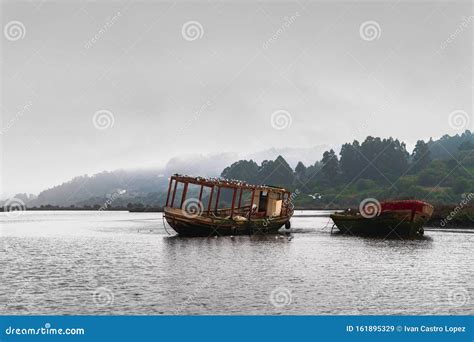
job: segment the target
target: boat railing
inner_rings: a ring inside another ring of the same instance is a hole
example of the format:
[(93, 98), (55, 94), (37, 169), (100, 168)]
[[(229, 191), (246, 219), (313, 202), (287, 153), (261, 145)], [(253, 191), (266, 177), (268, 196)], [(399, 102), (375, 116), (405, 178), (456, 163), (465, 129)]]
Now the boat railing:
[[(196, 185), (200, 187), (196, 200), (200, 203), (197, 216), (208, 217), (217, 217), (224, 218), (229, 217), (242, 216), (248, 219), (257, 218), (264, 218), (270, 216), (265, 212), (253, 212), (252, 208), (257, 204), (253, 202), (258, 200), (258, 194), (263, 191), (277, 193), (282, 201), (281, 210), (279, 216), (285, 217), (291, 215), (293, 211), (291, 200), (291, 193), (285, 189), (265, 186), (253, 186), (241, 181), (216, 179), (206, 179), (199, 177), (193, 177), (177, 175), (172, 175), (170, 179), (165, 207), (168, 208), (179, 208), (179, 210), (186, 210), (186, 201), (189, 185)], [(221, 198), (221, 191), (229, 188), (232, 192), (232, 200), (229, 208), (219, 208), (220, 204), (229, 205), (229, 203), (222, 203)], [(250, 196), (250, 205), (244, 204), (246, 196)], [(178, 184), (181, 184), (181, 193), (177, 199)], [(205, 188), (208, 188), (209, 195), (203, 198)], [(195, 209), (195, 204), (193, 200), (192, 208)], [(244, 196), (244, 191), (248, 192)]]
[[(234, 208), (233, 213), (234, 216), (239, 215), (239, 216), (243, 216), (248, 215), (248, 214), (250, 210), (250, 205), (246, 206), (242, 206), (239, 208)], [(232, 211), (232, 209), (230, 208), (220, 208), (213, 212), (218, 216), (227, 216), (231, 215)]]

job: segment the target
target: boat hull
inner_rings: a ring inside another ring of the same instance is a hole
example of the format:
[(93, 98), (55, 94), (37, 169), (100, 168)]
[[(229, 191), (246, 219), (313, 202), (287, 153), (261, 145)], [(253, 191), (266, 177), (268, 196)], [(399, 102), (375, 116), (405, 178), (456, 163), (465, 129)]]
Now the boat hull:
[(341, 233), (349, 235), (369, 236), (390, 237), (417, 237), (423, 235), (423, 226), (429, 219), (431, 215), (423, 214), (418, 212), (414, 213), (411, 211), (398, 211), (394, 212), (384, 212), (379, 215), (372, 218), (366, 218), (360, 215), (356, 215), (334, 214), (330, 216)]
[(170, 210), (165, 209), (164, 216), (167, 222), (180, 236), (195, 237), (223, 236), (238, 235), (265, 234), (274, 234), (291, 219), (289, 217), (266, 218), (260, 219), (253, 219), (249, 221), (238, 221), (227, 218), (187, 215), (174, 209)]

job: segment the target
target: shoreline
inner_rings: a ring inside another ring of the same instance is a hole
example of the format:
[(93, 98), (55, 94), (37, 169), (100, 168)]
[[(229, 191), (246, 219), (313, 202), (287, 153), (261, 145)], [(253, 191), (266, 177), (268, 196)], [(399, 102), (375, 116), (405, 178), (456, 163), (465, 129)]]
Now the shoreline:
[[(455, 215), (453, 215), (456, 208), (451, 206), (442, 205), (435, 207), (435, 211), (430, 219), (426, 224), (426, 227), (430, 227), (438, 229), (474, 229), (474, 216), (474, 211), (472, 207), (466, 207), (465, 210), (461, 210)], [(159, 207), (143, 208), (112, 207), (104, 210), (97, 206), (91, 207), (66, 207), (47, 206), (43, 207), (39, 207), (25, 208), (26, 211), (121, 211), (133, 213), (158, 213), (163, 212), (163, 208)], [(314, 211), (318, 210), (323, 211), (340, 211), (345, 210), (335, 207), (334, 208), (318, 207), (311, 208), (305, 207), (301, 208), (295, 207), (294, 211)], [(293, 215), (293, 217), (306, 218), (329, 217), (329, 214), (315, 214), (311, 215)], [(5, 211), (3, 207), (0, 207), (0, 211)]]

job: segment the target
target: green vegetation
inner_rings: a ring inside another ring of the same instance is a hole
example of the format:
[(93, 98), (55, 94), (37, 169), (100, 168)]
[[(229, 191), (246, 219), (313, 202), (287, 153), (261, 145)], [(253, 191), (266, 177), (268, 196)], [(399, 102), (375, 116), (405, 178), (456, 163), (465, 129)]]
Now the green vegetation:
[(427, 225), (443, 228), (448, 228), (452, 227), (459, 228), (467, 227), (472, 228), (474, 225), (474, 205), (464, 205), (463, 202), (466, 202), (466, 198), (459, 204), (455, 205), (437, 205), (433, 214)]
[[(295, 207), (305, 209), (334, 209), (357, 208), (361, 200), (371, 197), (382, 201), (390, 199), (420, 199), (436, 205), (431, 225), (440, 225), (441, 219), (445, 218), (467, 198), (469, 199), (445, 226), (474, 226), (474, 204), (469, 194), (474, 193), (474, 134), (467, 130), (463, 134), (452, 136), (443, 136), (440, 140), (418, 141), (412, 153), (408, 152), (404, 143), (394, 138), (367, 137), (363, 142), (355, 141), (342, 145), (339, 154), (332, 150), (324, 152), (322, 157), (315, 155), (315, 162), (307, 167), (300, 161), (293, 169), (281, 155), (274, 160), (265, 160), (260, 165), (251, 160), (240, 160), (225, 168), (220, 175), (225, 178), (245, 180), (250, 183), (282, 186), (296, 193), (294, 199)], [(29, 210), (112, 210), (157, 211), (162, 210), (168, 189), (168, 175), (161, 170), (138, 170), (132, 171), (119, 170), (111, 172), (105, 172), (90, 176), (81, 176), (42, 192), (37, 196), (17, 193), (16, 198), (24, 202)], [(231, 196), (224, 192), (221, 196), (221, 202), (230, 202)]]
[(422, 199), (434, 204), (458, 204), (462, 199), (462, 194), (474, 192), (474, 136), (469, 130), (464, 133), (453, 137), (445, 136), (439, 140), (426, 142), (419, 140), (411, 154), (407, 151), (405, 143), (393, 138), (368, 137), (361, 143), (355, 140), (342, 146), (339, 155), (333, 150), (324, 152), (322, 159), (307, 167), (299, 162), (294, 171), (281, 155), (275, 161), (264, 161), (259, 165), (253, 161), (241, 160), (224, 169), (221, 176), (225, 178), (240, 179), (253, 183), (281, 186), (294, 191), (298, 189), (300, 193), (294, 200), (296, 206), (302, 208), (340, 208), (357, 206), (363, 198), (373, 197), (381, 201), (389, 199)]

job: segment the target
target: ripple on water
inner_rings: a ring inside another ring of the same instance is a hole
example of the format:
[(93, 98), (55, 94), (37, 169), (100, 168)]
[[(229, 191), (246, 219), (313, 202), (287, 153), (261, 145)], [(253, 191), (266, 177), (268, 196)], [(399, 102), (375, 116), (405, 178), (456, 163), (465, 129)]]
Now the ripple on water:
[(150, 213), (138, 214), (107, 212), (100, 215), (90, 212), (28, 212), (13, 221), (0, 216), (2, 231), (0, 238), (0, 267), (2, 274), (0, 292), (1, 314), (153, 314), (434, 314), (473, 314), (474, 280), (472, 274), (474, 234), (428, 231), (426, 239), (406, 241), (360, 238), (329, 234), (325, 227), (328, 218), (293, 218), (292, 225), (297, 232), (289, 239), (287, 235), (204, 238), (181, 238), (165, 235), (160, 214)]

